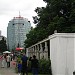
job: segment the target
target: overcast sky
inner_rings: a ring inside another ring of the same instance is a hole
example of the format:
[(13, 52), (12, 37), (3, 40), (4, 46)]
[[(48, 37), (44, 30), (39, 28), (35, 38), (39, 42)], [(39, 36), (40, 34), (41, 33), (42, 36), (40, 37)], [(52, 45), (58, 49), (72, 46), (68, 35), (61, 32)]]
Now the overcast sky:
[(0, 0), (0, 29), (2, 33), (0, 34), (2, 35), (6, 37), (7, 37), (7, 27), (10, 20), (14, 18), (12, 17), (18, 17), (19, 16), (19, 12), (20, 10), (20, 15), (23, 17), (28, 19), (29, 21), (30, 19), (31, 25), (31, 26), (35, 27), (35, 24), (34, 26), (32, 17), (33, 16), (37, 15), (34, 10), (35, 10), (36, 7), (42, 7), (46, 6), (46, 3), (42, 1), (44, 0)]

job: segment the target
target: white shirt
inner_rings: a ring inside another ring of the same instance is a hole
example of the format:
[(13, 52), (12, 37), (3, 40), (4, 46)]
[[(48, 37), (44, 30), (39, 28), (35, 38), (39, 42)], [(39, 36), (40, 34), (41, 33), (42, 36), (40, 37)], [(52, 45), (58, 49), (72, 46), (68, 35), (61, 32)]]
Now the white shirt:
[(11, 62), (9, 61), (11, 60), (9, 54), (7, 57), (7, 62)]

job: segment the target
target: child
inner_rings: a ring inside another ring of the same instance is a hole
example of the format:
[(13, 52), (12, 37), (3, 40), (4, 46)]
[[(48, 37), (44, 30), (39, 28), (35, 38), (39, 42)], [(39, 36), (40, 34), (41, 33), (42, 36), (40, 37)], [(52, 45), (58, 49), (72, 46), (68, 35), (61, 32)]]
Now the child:
[(18, 64), (18, 71), (19, 75), (21, 74), (22, 66), (21, 61), (19, 61)]

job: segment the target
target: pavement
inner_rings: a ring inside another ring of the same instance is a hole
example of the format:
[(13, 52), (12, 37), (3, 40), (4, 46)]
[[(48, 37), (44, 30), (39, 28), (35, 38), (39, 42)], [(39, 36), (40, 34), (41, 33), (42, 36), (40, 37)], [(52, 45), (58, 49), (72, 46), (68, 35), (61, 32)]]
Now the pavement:
[(0, 75), (17, 75), (19, 74), (15, 73), (15, 71), (11, 68), (4, 68), (0, 69)]
[(7, 67), (3, 68), (1, 66), (1, 59), (0, 61), (0, 75), (19, 75), (15, 72), (16, 62), (14, 60), (10, 62), (10, 66), (11, 65), (8, 69)]

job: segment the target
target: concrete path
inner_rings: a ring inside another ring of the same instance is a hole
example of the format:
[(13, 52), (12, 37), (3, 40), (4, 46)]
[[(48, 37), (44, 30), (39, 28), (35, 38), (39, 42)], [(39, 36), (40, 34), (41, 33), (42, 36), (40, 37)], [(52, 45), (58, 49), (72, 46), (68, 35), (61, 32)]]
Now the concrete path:
[(11, 61), (11, 65), (10, 68), (4, 67), (6, 68), (1, 68), (1, 59), (0, 61), (0, 75), (19, 75), (15, 72), (15, 68), (16, 66), (15, 61)]
[(0, 71), (0, 75), (19, 75), (16, 73), (15, 72), (12, 68), (1, 68)]

